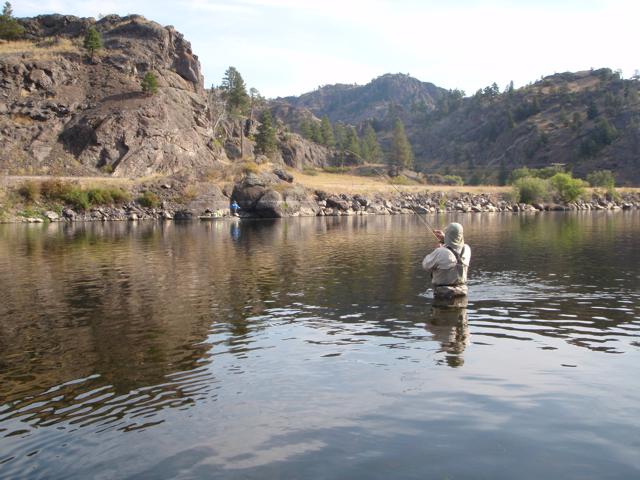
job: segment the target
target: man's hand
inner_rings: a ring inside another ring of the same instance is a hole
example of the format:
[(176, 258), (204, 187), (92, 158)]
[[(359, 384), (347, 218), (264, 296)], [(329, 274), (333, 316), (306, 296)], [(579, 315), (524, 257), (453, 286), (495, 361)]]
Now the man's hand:
[(435, 230), (433, 231), (439, 242), (442, 243), (444, 242), (444, 232), (440, 230)]

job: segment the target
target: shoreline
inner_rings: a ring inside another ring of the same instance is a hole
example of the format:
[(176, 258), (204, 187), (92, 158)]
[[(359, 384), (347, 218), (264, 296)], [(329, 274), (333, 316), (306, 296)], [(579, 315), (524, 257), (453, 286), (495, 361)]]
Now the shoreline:
[(228, 207), (220, 208), (220, 200), (217, 208), (211, 207), (190, 208), (186, 205), (169, 205), (164, 202), (157, 208), (144, 207), (133, 201), (120, 206), (98, 206), (85, 211), (76, 211), (71, 208), (58, 206), (57, 211), (45, 205), (38, 206), (40, 212), (36, 215), (26, 215), (17, 211), (5, 212), (5, 217), (0, 220), (0, 224), (33, 223), (64, 223), (122, 221), (209, 221), (221, 219), (247, 219), (330, 216), (403, 215), (432, 215), (454, 213), (536, 213), (566, 211), (616, 211), (640, 209), (640, 193), (624, 192), (615, 200), (603, 195), (593, 194), (589, 200), (580, 199), (575, 202), (565, 203), (546, 202), (542, 203), (517, 203), (503, 198), (507, 195), (492, 193), (475, 194), (443, 192), (405, 193), (390, 195), (333, 194), (317, 191), (294, 204), (289, 200), (274, 199), (263, 208), (243, 209), (238, 216), (231, 215)]

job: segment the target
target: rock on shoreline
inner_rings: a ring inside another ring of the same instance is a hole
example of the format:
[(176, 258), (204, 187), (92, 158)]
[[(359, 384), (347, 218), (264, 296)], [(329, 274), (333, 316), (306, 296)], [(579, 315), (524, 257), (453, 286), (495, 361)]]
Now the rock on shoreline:
[[(594, 194), (590, 200), (580, 200), (566, 204), (552, 203), (515, 203), (498, 194), (445, 193), (441, 192), (381, 194), (331, 194), (321, 191), (310, 192), (297, 185), (282, 186), (275, 178), (248, 174), (243, 181), (236, 184), (231, 195), (241, 205), (240, 218), (281, 218), (285, 217), (428, 214), (459, 212), (464, 213), (530, 213), (554, 211), (570, 211), (621, 210), (640, 209), (640, 194), (623, 192), (617, 200)], [(82, 212), (65, 207), (61, 212), (47, 211), (36, 217), (15, 216), (4, 220), (4, 223), (21, 222), (34, 223), (57, 222), (120, 221), (156, 220), (209, 220), (231, 216), (228, 206), (219, 200), (214, 203), (196, 200), (184, 205), (162, 203), (158, 208), (145, 208), (133, 201), (118, 207), (98, 207)]]

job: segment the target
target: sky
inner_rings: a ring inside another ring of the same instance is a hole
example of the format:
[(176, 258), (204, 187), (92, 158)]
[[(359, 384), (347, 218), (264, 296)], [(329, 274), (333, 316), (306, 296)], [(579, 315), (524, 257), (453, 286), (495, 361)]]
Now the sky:
[(190, 41), (201, 62), (206, 86), (219, 85), (228, 66), (237, 67), (249, 87), (255, 87), (266, 97), (298, 95), (328, 84), (365, 84), (384, 73), (404, 73), (447, 89), (460, 88), (468, 95), (496, 81), (502, 90), (511, 80), (518, 87), (555, 73), (605, 67), (621, 70), (626, 79), (640, 68), (637, 34), (640, 2), (636, 0), (524, 0), (520, 1), (432, 0), (149, 0), (136, 1), (112, 0), (13, 0), (14, 16), (31, 16), (48, 13), (59, 13), (86, 16), (140, 14), (163, 25), (172, 25)]

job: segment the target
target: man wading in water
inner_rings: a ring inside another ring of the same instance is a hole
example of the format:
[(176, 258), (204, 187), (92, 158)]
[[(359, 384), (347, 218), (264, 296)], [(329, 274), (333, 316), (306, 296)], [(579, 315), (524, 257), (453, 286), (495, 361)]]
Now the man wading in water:
[(425, 257), (422, 263), (423, 268), (430, 273), (435, 298), (450, 299), (467, 295), (467, 272), (471, 256), (471, 248), (464, 243), (463, 228), (459, 223), (450, 223), (443, 232), (439, 230), (433, 231), (440, 241), (436, 249)]

